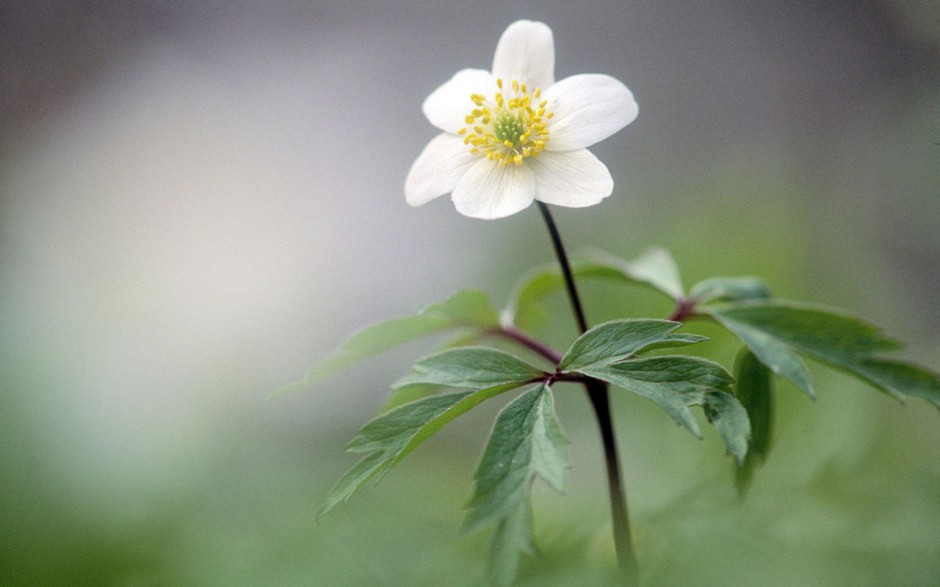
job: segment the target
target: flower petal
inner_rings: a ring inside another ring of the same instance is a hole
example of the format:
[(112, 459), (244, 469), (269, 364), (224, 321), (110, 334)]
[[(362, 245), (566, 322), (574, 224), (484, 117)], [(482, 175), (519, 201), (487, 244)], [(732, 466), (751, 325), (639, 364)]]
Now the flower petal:
[(434, 126), (447, 132), (456, 133), (466, 125), (464, 118), (476, 107), (470, 98), (471, 93), (490, 93), (496, 89), (495, 79), (488, 71), (477, 69), (465, 69), (458, 72), (449, 80), (440, 86), (429, 95), (422, 104), (422, 109), (425, 115)]
[(429, 142), (412, 166), (405, 181), (405, 193), (407, 203), (412, 206), (420, 206), (437, 197), (452, 191), (469, 168), (479, 160), (478, 156), (471, 155), (468, 148), (458, 136), (442, 133)]
[(473, 165), (459, 181), (452, 194), (452, 198), (458, 212), (470, 217), (484, 219), (495, 219), (511, 215), (528, 207), (534, 200), (536, 183), (533, 171), (526, 166), (507, 165), (501, 168), (494, 162), (484, 158)]
[(595, 205), (613, 192), (613, 180), (606, 166), (585, 148), (573, 151), (559, 152), (542, 151), (538, 156), (527, 159), (527, 164), (531, 167), (536, 179), (536, 199), (545, 203), (575, 208)]
[(556, 83), (543, 93), (543, 98), (548, 101), (548, 108), (554, 115), (548, 122), (549, 140), (546, 145), (546, 150), (561, 151), (585, 148), (608, 137), (632, 122), (638, 114), (638, 107), (629, 89), (619, 81), (610, 76), (599, 74), (583, 74), (569, 77)]
[(492, 70), (493, 76), (509, 82), (514, 79), (526, 84), (532, 88), (541, 87), (543, 91), (554, 83), (554, 71), (555, 59), (552, 29), (543, 23), (524, 20), (519, 20), (510, 25), (501, 36), (496, 47)]

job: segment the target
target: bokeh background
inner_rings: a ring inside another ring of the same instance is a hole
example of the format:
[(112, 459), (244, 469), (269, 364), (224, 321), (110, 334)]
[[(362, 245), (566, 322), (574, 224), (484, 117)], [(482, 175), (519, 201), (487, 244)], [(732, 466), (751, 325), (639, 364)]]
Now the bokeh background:
[[(300, 377), (348, 334), (371, 322), (416, 311), (465, 287), (485, 289), (501, 305), (522, 272), (553, 257), (535, 211), (488, 223), (459, 216), (445, 197), (417, 210), (406, 206), (401, 188), (408, 166), (435, 132), (419, 111), (424, 97), (461, 67), (489, 67), (498, 34), (518, 17), (544, 20), (556, 33), (557, 77), (592, 71), (612, 74), (633, 89), (641, 109), (636, 123), (593, 149), (615, 174), (615, 195), (591, 210), (558, 210), (555, 217), (572, 250), (594, 245), (630, 258), (652, 243), (672, 249), (689, 284), (711, 275), (759, 274), (783, 297), (817, 301), (859, 312), (910, 344), (905, 356), (937, 369), (940, 359), (940, 8), (935, 0), (538, 2), (118, 2), (15, 0), (0, 3), (0, 585), (481, 585), (486, 534), (458, 537), (462, 508), (498, 399), (450, 425), (383, 481), (317, 523), (314, 512), (334, 479), (353, 463), (342, 447), (385, 400), (389, 386), (429, 345), (413, 344), (304, 392), (267, 399), (269, 392)], [(821, 393), (815, 403), (781, 384), (776, 448), (743, 504), (734, 499), (729, 462), (713, 434), (697, 442), (644, 400), (616, 395), (614, 403), (639, 551), (649, 585), (936, 585), (940, 570), (940, 423), (937, 411), (919, 400), (904, 406), (842, 375), (816, 368)], [(557, 398), (574, 465), (565, 497), (535, 484), (537, 536), (543, 556), (525, 560), (520, 585), (600, 585), (614, 566), (599, 445), (589, 409), (577, 388), (558, 387)], [(626, 315), (666, 315), (668, 308), (647, 293), (591, 284), (584, 288), (591, 321)], [(703, 352), (730, 367), (736, 348), (721, 332), (699, 323), (689, 329), (716, 336)], [(559, 298), (559, 328), (546, 336), (561, 346), (575, 334)]]

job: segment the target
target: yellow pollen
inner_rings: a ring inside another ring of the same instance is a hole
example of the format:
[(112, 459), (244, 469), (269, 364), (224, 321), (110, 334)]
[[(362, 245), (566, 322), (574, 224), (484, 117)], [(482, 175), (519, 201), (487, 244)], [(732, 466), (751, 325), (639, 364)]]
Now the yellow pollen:
[(536, 156), (544, 149), (549, 137), (547, 121), (553, 114), (548, 108), (548, 101), (541, 99), (541, 88), (536, 88), (530, 93), (527, 85), (516, 80), (510, 80), (511, 91), (505, 91), (504, 80), (496, 79), (497, 91), (493, 92), (490, 100), (483, 94), (471, 93), (470, 98), (475, 106), (464, 119), (467, 126), (458, 131), (473, 155), (480, 155), (496, 163), (501, 168), (508, 165), (521, 166), (526, 158)]

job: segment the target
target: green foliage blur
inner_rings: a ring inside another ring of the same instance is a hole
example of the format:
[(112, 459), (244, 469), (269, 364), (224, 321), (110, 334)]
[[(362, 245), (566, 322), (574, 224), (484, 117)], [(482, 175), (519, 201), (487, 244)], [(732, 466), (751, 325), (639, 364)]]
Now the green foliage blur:
[[(207, 470), (179, 470), (180, 477), (147, 485), (109, 488), (104, 497), (68, 483), (42, 464), (55, 460), (50, 448), (63, 440), (42, 426), (43, 410), (24, 391), (38, 384), (28, 379), (29, 365), (4, 365), (2, 428), (3, 531), (0, 576), (4, 585), (222, 585), (241, 584), (392, 585), (479, 585), (482, 581), (485, 535), (457, 536), (472, 474), (497, 408), (478, 410), (439, 433), (374, 488), (369, 487), (316, 523), (316, 511), (329, 486), (352, 461), (341, 450), (358, 425), (354, 418), (329, 428), (284, 436), (258, 428), (219, 449)], [(736, 499), (731, 461), (708, 426), (703, 442), (696, 441), (656, 408), (636, 397), (614, 397), (613, 403), (626, 473), (632, 518), (646, 585), (929, 585), (940, 571), (940, 429), (935, 408), (916, 400), (904, 406), (862, 384), (826, 369), (814, 369), (820, 393), (815, 403), (787, 383), (778, 384), (778, 423), (774, 449), (743, 502)], [(615, 570), (598, 443), (587, 404), (577, 386), (557, 386), (558, 415), (572, 443), (568, 495), (558, 496), (538, 481), (534, 489), (538, 557), (524, 557), (519, 585), (607, 584)], [(672, 244), (693, 273), (757, 272), (780, 290), (811, 295), (805, 280), (809, 253), (792, 238), (799, 215), (766, 217), (729, 246), (756, 250), (744, 263), (730, 263), (719, 247), (710, 247), (715, 226), (727, 220), (697, 212), (697, 222), (657, 237)], [(633, 296), (593, 283), (585, 286), (588, 311), (594, 321), (624, 314), (663, 316), (669, 310), (659, 298), (638, 288)], [(708, 357), (730, 367), (738, 349), (729, 336), (709, 324), (693, 322), (683, 330), (715, 337), (700, 346)], [(704, 186), (713, 211), (737, 210), (752, 194), (730, 192), (727, 181)], [(337, 379), (305, 394), (339, 394)], [(841, 301), (850, 302), (855, 294), (832, 289)], [(560, 294), (558, 320), (567, 320)], [(776, 185), (781, 200), (788, 186)]]

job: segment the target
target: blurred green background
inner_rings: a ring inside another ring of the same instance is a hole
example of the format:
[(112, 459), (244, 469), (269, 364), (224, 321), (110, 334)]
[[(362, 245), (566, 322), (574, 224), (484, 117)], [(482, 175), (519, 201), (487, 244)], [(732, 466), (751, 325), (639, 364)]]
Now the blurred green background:
[[(296, 379), (348, 334), (374, 321), (414, 311), (466, 287), (485, 289), (502, 305), (520, 274), (553, 256), (535, 211), (490, 223), (463, 218), (445, 198), (416, 210), (406, 207), (401, 187), (408, 167), (434, 131), (419, 112), (423, 97), (461, 67), (488, 67), (498, 34), (518, 17), (543, 20), (555, 29), (558, 78), (591, 71), (613, 74), (635, 91), (641, 114), (633, 125), (593, 149), (615, 174), (615, 195), (592, 209), (555, 212), (571, 251), (594, 245), (630, 258), (652, 243), (672, 249), (689, 284), (712, 275), (759, 274), (782, 296), (855, 310), (911, 345), (904, 356), (937, 369), (940, 358), (940, 9), (937, 2), (542, 2), (441, 4), (428, 2), (4, 2), (0, 17), (0, 585), (482, 585), (485, 535), (458, 536), (463, 504), (489, 427), (502, 402), (496, 399), (450, 425), (383, 481), (316, 523), (315, 511), (332, 482), (354, 461), (342, 449), (426, 345), (412, 344), (306, 392), (265, 400), (268, 392)], [(781, 384), (775, 449), (743, 504), (734, 499), (730, 464), (713, 433), (698, 442), (646, 401), (616, 394), (614, 404), (639, 555), (648, 585), (937, 585), (940, 574), (940, 424), (936, 410), (917, 400), (904, 406), (846, 377), (816, 368), (820, 391), (816, 402)], [(588, 406), (578, 388), (558, 387), (556, 396), (573, 463), (567, 495), (534, 485), (539, 557), (525, 559), (520, 585), (601, 585), (612, 580), (613, 557), (599, 444)], [(591, 283), (583, 288), (590, 320), (669, 312), (647, 292)], [(715, 336), (701, 351), (730, 367), (736, 348), (727, 336), (703, 323), (687, 329)], [(561, 347), (575, 334), (562, 299), (558, 299), (559, 330), (546, 335)]]

